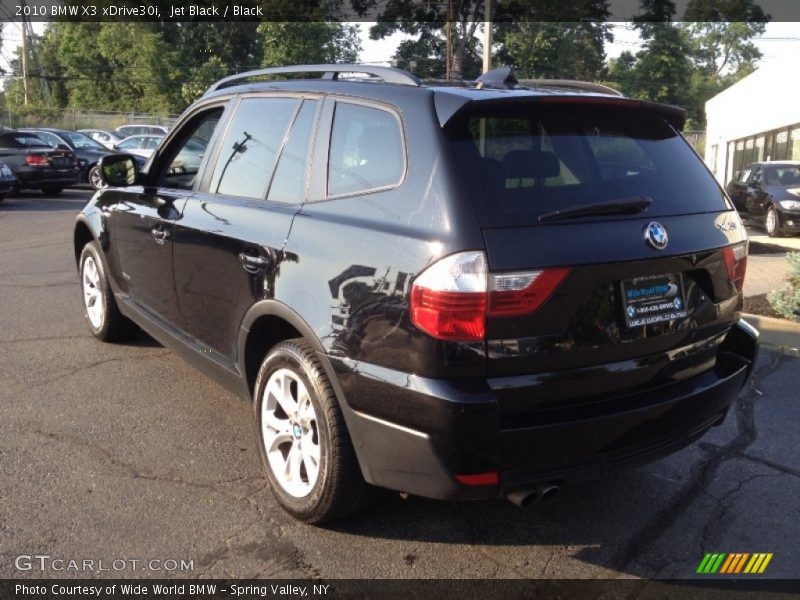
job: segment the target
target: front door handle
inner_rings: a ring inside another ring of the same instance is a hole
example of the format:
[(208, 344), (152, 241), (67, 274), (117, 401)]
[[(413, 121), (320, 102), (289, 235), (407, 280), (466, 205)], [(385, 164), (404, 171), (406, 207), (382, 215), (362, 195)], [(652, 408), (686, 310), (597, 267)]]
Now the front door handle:
[(169, 231), (164, 229), (160, 226), (156, 226), (151, 229), (151, 233), (156, 243), (160, 245), (164, 245), (167, 240), (172, 236)]
[(255, 274), (262, 270), (266, 269), (270, 262), (265, 257), (254, 255), (250, 255), (243, 252), (238, 255), (245, 271), (252, 274)]

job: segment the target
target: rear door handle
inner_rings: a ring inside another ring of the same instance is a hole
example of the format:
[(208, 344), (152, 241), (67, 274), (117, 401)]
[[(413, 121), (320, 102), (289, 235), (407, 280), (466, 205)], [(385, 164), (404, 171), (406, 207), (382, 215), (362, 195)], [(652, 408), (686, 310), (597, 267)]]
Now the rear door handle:
[(245, 254), (244, 252), (239, 254), (240, 260), (245, 271), (252, 274), (258, 273), (258, 272), (267, 268), (269, 264), (269, 260), (261, 256)]
[(160, 225), (152, 228), (151, 233), (156, 243), (160, 245), (164, 245), (167, 240), (171, 237), (170, 231), (163, 229)]

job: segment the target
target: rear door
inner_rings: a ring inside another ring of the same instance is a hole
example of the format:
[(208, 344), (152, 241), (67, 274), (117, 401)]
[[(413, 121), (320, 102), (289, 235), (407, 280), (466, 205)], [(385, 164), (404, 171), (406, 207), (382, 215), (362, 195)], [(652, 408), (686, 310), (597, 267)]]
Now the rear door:
[(308, 171), (307, 162), (310, 155), (320, 100), (314, 97), (257, 95), (242, 98), (237, 106), (206, 175), (198, 191), (187, 203), (175, 237), (175, 280), (182, 314), (187, 324), (188, 331), (211, 358), (226, 363), (235, 362), (239, 329), (245, 312), (255, 301), (273, 297), (281, 262), (293, 258), (284, 255), (283, 250), (293, 219), (306, 195)]
[[(490, 377), (545, 374), (531, 379), (538, 401), (567, 401), (570, 395), (612, 392), (690, 374), (714, 366), (707, 347), (687, 362), (670, 361), (671, 351), (718, 338), (738, 316), (744, 253), (745, 232), (719, 186), (694, 152), (665, 118), (632, 102), (602, 104), (571, 97), (561, 105), (557, 99), (513, 105), (502, 103), (471, 109), (448, 126), (482, 226), (495, 299), (490, 296), (487, 330)], [(603, 214), (575, 208), (616, 203), (629, 207)], [(583, 389), (579, 382), (582, 376), (589, 378)], [(738, 243), (735, 258), (730, 245)], [(653, 369), (663, 370), (659, 380)]]

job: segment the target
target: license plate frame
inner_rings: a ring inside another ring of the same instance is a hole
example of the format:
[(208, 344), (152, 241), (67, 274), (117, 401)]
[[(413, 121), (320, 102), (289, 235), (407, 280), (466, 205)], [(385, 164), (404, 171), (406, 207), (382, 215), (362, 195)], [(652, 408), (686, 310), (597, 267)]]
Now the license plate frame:
[(678, 320), (688, 317), (688, 311), (686, 307), (685, 288), (682, 273), (669, 273), (658, 275), (641, 277), (622, 281), (621, 286), (625, 323), (628, 328), (635, 328)]

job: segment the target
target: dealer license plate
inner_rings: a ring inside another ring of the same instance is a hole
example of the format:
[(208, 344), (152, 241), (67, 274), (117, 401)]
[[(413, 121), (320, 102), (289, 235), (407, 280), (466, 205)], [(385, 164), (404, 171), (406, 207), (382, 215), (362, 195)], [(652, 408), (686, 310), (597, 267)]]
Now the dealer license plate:
[(636, 327), (680, 319), (687, 317), (683, 282), (681, 274), (667, 274), (663, 275), (643, 277), (622, 282), (622, 290), (626, 323), (628, 327)]

